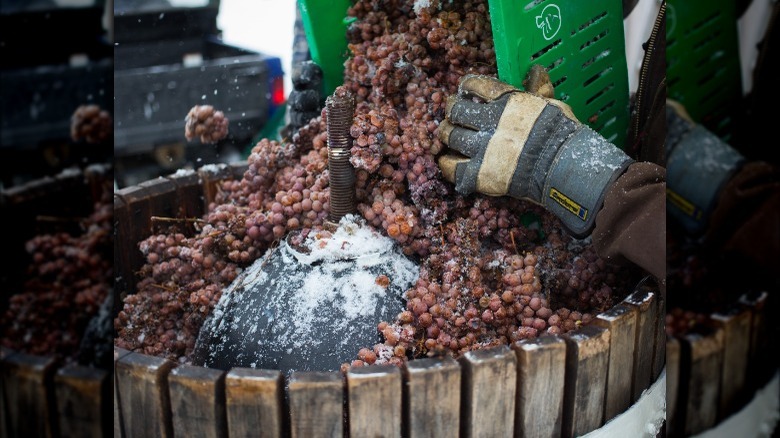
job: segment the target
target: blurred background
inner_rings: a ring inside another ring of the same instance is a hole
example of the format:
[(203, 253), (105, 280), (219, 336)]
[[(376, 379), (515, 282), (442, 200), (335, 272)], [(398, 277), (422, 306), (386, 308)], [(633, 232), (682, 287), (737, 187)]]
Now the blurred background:
[[(253, 145), (261, 138), (276, 138), (285, 118), (284, 102), (289, 91), (295, 8), (294, 1), (184, 0), (158, 1), (116, 0), (114, 23), (116, 110), (114, 154), (117, 184), (120, 188), (176, 171), (214, 163), (232, 163), (246, 158)], [(229, 133), (224, 139), (211, 143), (185, 140), (184, 121), (189, 110), (196, 105), (211, 105), (229, 120)]]
[(106, 8), (103, 0), (48, 0), (26, 1), (2, 0), (0, 4), (0, 29), (2, 41), (0, 52), (3, 60), (0, 75), (0, 168), (3, 186), (15, 185), (31, 179), (55, 173), (71, 166), (82, 166), (87, 162), (110, 161), (113, 154), (109, 143), (88, 143), (81, 138), (71, 139), (71, 117), (79, 105), (93, 104), (109, 111), (113, 111), (113, 50), (107, 30)]

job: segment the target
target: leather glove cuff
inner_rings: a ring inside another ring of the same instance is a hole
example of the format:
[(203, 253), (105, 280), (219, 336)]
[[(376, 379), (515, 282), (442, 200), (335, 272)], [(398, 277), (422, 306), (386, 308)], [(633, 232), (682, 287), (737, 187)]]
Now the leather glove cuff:
[(634, 160), (587, 126), (578, 125), (575, 130), (561, 145), (551, 162), (547, 166), (545, 158), (539, 160), (533, 174), (533, 181), (543, 181), (538, 200), (543, 206), (558, 217), (569, 233), (579, 238), (589, 235), (595, 226), (595, 218), (603, 203), (607, 190)]
[(744, 160), (744, 157), (729, 145), (700, 125), (696, 125), (671, 145), (670, 153), (667, 157), (667, 212), (690, 233), (695, 236), (703, 231), (716, 204), (718, 196), (723, 187)]

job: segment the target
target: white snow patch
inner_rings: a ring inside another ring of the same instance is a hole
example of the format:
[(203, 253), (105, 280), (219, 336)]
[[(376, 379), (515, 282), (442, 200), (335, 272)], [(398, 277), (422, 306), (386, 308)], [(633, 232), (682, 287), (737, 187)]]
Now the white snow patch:
[(780, 373), (776, 372), (774, 377), (767, 385), (756, 392), (751, 402), (746, 405), (738, 412), (724, 420), (715, 427), (693, 437), (695, 438), (708, 438), (731, 437), (758, 437), (767, 438), (771, 437), (780, 419)]
[(522, 342), (518, 344), (520, 348), (526, 351), (532, 351), (537, 350), (542, 348), (542, 344), (534, 342), (532, 343), (528, 343)]
[(215, 174), (219, 173), (223, 169), (227, 168), (227, 164), (221, 163), (217, 164), (208, 164), (201, 167), (200, 166), (200, 170), (211, 174)]
[(644, 391), (638, 401), (624, 412), (608, 422), (602, 427), (582, 436), (584, 438), (629, 437), (646, 438), (654, 438), (660, 429), (666, 415), (666, 369), (662, 373), (653, 385)]
[(419, 15), (422, 11), (422, 10), (431, 6), (431, 1), (429, 0), (416, 0), (414, 3), (414, 10), (415, 14)]
[[(269, 275), (265, 268), (265, 256), (259, 259), (249, 267), (226, 289), (214, 310), (212, 321), (220, 321), (215, 329), (219, 332), (224, 332), (222, 313), (230, 300), (239, 299), (245, 285), (266, 281), (275, 289), (294, 292), (271, 298), (272, 302), (262, 304), (269, 309), (283, 309), (285, 321), (291, 321), (290, 325), (278, 325), (270, 339), (262, 339), (257, 342), (261, 347), (267, 342), (297, 348), (303, 359), (309, 349), (325, 343), (332, 343), (334, 339), (324, 339), (313, 327), (330, 325), (333, 333), (340, 333), (343, 337), (336, 341), (346, 347), (364, 328), (354, 322), (362, 317), (385, 313), (384, 307), (389, 289), (377, 283), (378, 274), (355, 268), (380, 267), (396, 290), (404, 290), (416, 281), (419, 275), (419, 267), (404, 255), (393, 240), (376, 232), (359, 216), (348, 215), (342, 219), (336, 231), (331, 234), (324, 232), (314, 232), (303, 242), (301, 250), (294, 248), (285, 240), (279, 246), (278, 255), (287, 267), (306, 265), (313, 269), (289, 270), (272, 278), (264, 278)], [(256, 332), (258, 328), (251, 324), (245, 328), (248, 333)], [(338, 309), (338, 312), (325, 312), (321, 309)], [(248, 306), (260, 304), (249, 302)]]
[(181, 168), (180, 167), (173, 175), (178, 177), (187, 176), (194, 174), (195, 174), (195, 171), (191, 169)]

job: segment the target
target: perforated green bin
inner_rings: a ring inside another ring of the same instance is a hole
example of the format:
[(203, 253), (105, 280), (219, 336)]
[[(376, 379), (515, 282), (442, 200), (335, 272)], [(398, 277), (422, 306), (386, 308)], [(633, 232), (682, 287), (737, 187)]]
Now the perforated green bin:
[(590, 126), (618, 147), (624, 147), (629, 121), (629, 95), (621, 0), (600, 1), (582, 0), (488, 0), (500, 79), (521, 88), (523, 79), (532, 64), (541, 64), (548, 69), (556, 91), (556, 98), (569, 104), (580, 121)]
[(680, 102), (693, 118), (726, 141), (730, 138), (733, 121), (733, 112), (738, 109), (738, 103), (742, 95), (736, 12), (736, 2), (729, 0), (677, 0), (667, 2), (667, 74), (668, 96)]

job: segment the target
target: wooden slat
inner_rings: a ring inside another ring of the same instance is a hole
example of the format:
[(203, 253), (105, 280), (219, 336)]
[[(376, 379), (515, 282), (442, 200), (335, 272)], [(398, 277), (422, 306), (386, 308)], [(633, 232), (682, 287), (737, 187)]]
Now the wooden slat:
[(637, 325), (634, 355), (634, 369), (632, 383), (632, 402), (638, 400), (644, 390), (651, 385), (654, 345), (656, 341), (657, 317), (656, 293), (648, 288), (641, 287), (625, 299), (624, 303), (637, 308)]
[[(0, 437), (9, 437), (10, 433), (8, 430), (8, 419), (7, 409), (9, 401), (6, 399), (7, 395), (5, 390), (4, 379), (0, 373)], [(2, 369), (4, 361), (17, 353), (10, 349), (4, 347), (0, 347), (0, 369)]]
[(218, 165), (207, 165), (197, 170), (202, 182), (204, 201), (206, 206), (215, 199), (218, 191), (218, 186), (222, 180), (233, 178), (233, 174), (231, 168), (227, 165), (222, 164)]
[[(563, 403), (565, 376), (566, 350), (565, 340), (557, 336), (543, 336), (539, 338), (519, 341), (512, 346), (518, 358), (518, 374), (516, 395), (515, 436), (531, 438), (536, 437), (560, 437), (562, 428)], [(544, 415), (538, 414), (544, 411)]]
[[(149, 201), (149, 207), (150, 217), (153, 216), (169, 218), (175, 218), (177, 214), (177, 206), (178, 202), (177, 195), (177, 188), (174, 182), (165, 178), (157, 178), (151, 180), (142, 182), (138, 186), (146, 190)], [(168, 228), (169, 223), (161, 224), (151, 220), (151, 232), (154, 233)]]
[(681, 348), (680, 398), (679, 403), (684, 404), (684, 417), (679, 417), (684, 424), (682, 432), (687, 436), (699, 433), (714, 426), (717, 422), (718, 400), (722, 362), (723, 342), (723, 330), (716, 330), (706, 335), (694, 334), (687, 335), (682, 339)]
[[(113, 291), (114, 295), (113, 310), (113, 315), (117, 315), (122, 308), (124, 297), (129, 293), (134, 292), (135, 288), (136, 280), (131, 260), (131, 255), (139, 252), (136, 245), (139, 242), (133, 242), (128, 238), (123, 236), (129, 236), (130, 230), (130, 223), (127, 205), (122, 197), (114, 195), (113, 200), (114, 232), (113, 238), (114, 242), (113, 261), (114, 259), (114, 286)], [(132, 257), (133, 260), (143, 259), (139, 257)], [(135, 269), (141, 268), (139, 264)]]
[(604, 400), (607, 378), (607, 372), (609, 361), (610, 331), (594, 326), (585, 326), (572, 333), (563, 335), (566, 345), (566, 371), (564, 399), (562, 437), (570, 437), (582, 435), (598, 428), (603, 424)]
[(768, 322), (766, 309), (769, 296), (768, 292), (761, 292), (759, 293), (746, 295), (740, 298), (740, 302), (751, 312), (751, 330), (749, 348), (748, 368), (750, 372), (747, 379), (748, 385), (751, 391), (764, 386), (768, 378), (773, 375), (776, 369), (776, 362), (772, 360), (773, 354), (772, 342), (770, 332), (770, 327), (772, 324)]
[(517, 374), (517, 357), (507, 345), (496, 348), (468, 352), (459, 359), (463, 372), (462, 383), (461, 437), (513, 437)]
[(225, 379), (228, 434), (231, 438), (247, 438), (251, 437), (270, 438), (287, 435), (288, 429), (284, 428), (288, 419), (284, 411), (284, 383), (280, 371), (249, 369), (251, 368), (235, 368), (230, 370)]
[(744, 405), (746, 401), (746, 378), (749, 347), (751, 317), (750, 312), (746, 310), (732, 309), (731, 311), (713, 314), (711, 317), (714, 324), (723, 330), (723, 362), (721, 376), (721, 384), (719, 404), (719, 419), (724, 419)]
[(121, 403), (122, 419), (125, 435), (129, 437), (162, 437), (167, 438), (173, 436), (168, 385), (168, 373), (177, 365), (171, 361), (164, 359), (131, 352), (116, 363), (116, 372)]
[(169, 374), (169, 386), (174, 436), (179, 437), (191, 437), (195, 436), (220, 438), (227, 436), (225, 405), (225, 372), (220, 370), (194, 366), (184, 365), (176, 368)]
[(243, 176), (248, 169), (248, 161), (241, 161), (239, 162), (229, 163), (230, 170), (233, 178), (238, 180), (243, 178)]
[(200, 176), (194, 171), (189, 172), (178, 172), (169, 176), (168, 179), (176, 186), (177, 200), (176, 205), (177, 207), (176, 216), (183, 218), (200, 218), (203, 214), (205, 210), (204, 201), (202, 198), (202, 186)]
[(666, 346), (666, 364), (667, 394), (666, 398), (667, 402), (667, 428), (668, 436), (676, 436), (679, 429), (677, 408), (678, 406), (678, 399), (680, 380), (680, 344), (678, 340), (670, 337), (667, 341)]
[(110, 419), (107, 410), (110, 387), (109, 382), (110, 375), (105, 371), (99, 369), (74, 365), (68, 365), (58, 370), (54, 378), (54, 382), (57, 405), (57, 412), (60, 432), (63, 437), (101, 437), (110, 435)]
[(111, 188), (113, 185), (113, 167), (111, 163), (97, 163), (87, 166), (84, 170), (84, 175), (93, 203), (98, 201), (107, 188), (111, 194)]
[[(349, 435), (355, 437), (400, 437), (402, 432), (402, 379), (399, 367), (388, 365), (375, 365), (350, 369), (347, 373), (348, 413)], [(377, 421), (379, 414), (382, 420)]]
[(404, 390), (405, 402), (404, 406), (405, 426), (405, 435), (412, 438), (421, 437), (449, 437), (458, 436), (460, 424), (461, 371), (457, 362), (451, 358), (426, 358), (409, 361), (404, 368), (405, 385)]
[(27, 206), (37, 206), (42, 203), (41, 199), (46, 198), (52, 191), (57, 189), (56, 180), (50, 176), (44, 176), (44, 177), (15, 186), (3, 189), (4, 201), (7, 205), (14, 206), (18, 205)]
[(633, 307), (622, 303), (599, 315), (592, 321), (593, 325), (610, 330), (610, 350), (604, 410), (604, 422), (608, 421), (626, 410), (632, 403), (632, 387), (637, 319), (637, 310)]
[[(117, 275), (121, 276), (120, 285), (124, 290), (119, 289), (119, 294), (135, 293), (136, 277), (135, 273), (144, 264), (145, 260), (137, 245), (143, 239), (147, 238), (151, 233), (150, 219), (151, 213), (147, 190), (138, 186), (130, 186), (115, 192), (114, 200), (115, 246), (114, 250), (115, 254), (119, 251), (121, 255), (121, 270)], [(120, 209), (117, 209), (117, 200), (121, 200)], [(115, 300), (115, 307), (121, 302), (121, 300)]]
[(653, 362), (651, 376), (651, 383), (656, 381), (663, 370), (665, 364), (666, 346), (665, 316), (666, 314), (666, 301), (663, 294), (659, 291), (658, 292), (656, 302), (656, 323)]
[(289, 384), (289, 394), (291, 429), (292, 438), (340, 437), (343, 435), (343, 416), (344, 384), (342, 374), (338, 372), (293, 372)]
[(124, 219), (128, 220), (129, 228), (128, 226), (129, 235), (121, 237), (136, 243), (150, 234), (151, 228), (151, 210), (149, 193), (145, 188), (136, 185), (123, 188), (115, 192), (127, 205), (128, 210)]
[(28, 355), (20, 352), (4, 359), (0, 365), (2, 372), (3, 385), (6, 394), (9, 436), (28, 437), (58, 437), (58, 431), (56, 417), (56, 403), (54, 398), (53, 377), (57, 364), (54, 358)]
[(122, 421), (121, 398), (119, 392), (117, 380), (116, 366), (118, 361), (130, 353), (130, 351), (116, 347), (114, 347), (114, 356), (112, 380), (113, 390), (113, 409), (114, 413), (113, 418), (113, 429), (114, 431), (113, 436), (116, 438), (122, 438), (125, 436)]

